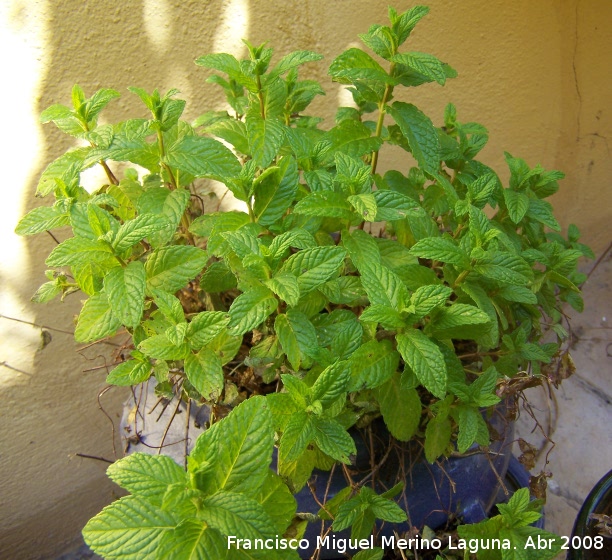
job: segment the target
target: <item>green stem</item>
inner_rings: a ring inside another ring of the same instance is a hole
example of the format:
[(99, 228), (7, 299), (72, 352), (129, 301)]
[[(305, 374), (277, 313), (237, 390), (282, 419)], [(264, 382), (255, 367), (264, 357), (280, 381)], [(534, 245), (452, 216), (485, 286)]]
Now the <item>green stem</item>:
[[(375, 137), (381, 137), (384, 120), (384, 117), (386, 113), (385, 107), (390, 98), (393, 91), (393, 85), (389, 84), (386, 84), (382, 100), (379, 104), (379, 115), (375, 132)], [(372, 153), (372, 174), (375, 173), (378, 161), (378, 156), (379, 150), (377, 150)], [(395, 69), (395, 63), (390, 63), (389, 76), (393, 76)]]
[[(170, 190), (174, 190), (178, 188), (178, 182), (171, 169), (166, 163), (162, 161), (165, 157), (165, 148), (162, 130), (160, 128), (157, 132), (157, 137), (160, 156), (160, 163), (163, 169), (165, 169), (169, 176), (170, 180)], [(181, 228), (188, 241), (192, 245), (196, 245), (195, 239), (189, 230), (191, 220), (187, 213), (183, 212), (180, 220)]]
[(178, 183), (171, 169), (163, 160), (166, 154), (165, 151), (165, 146), (163, 138), (163, 134), (161, 130), (157, 130), (157, 135), (160, 157), (160, 164), (163, 169), (165, 169), (169, 176), (170, 180), (170, 190), (174, 190), (178, 187)]
[(463, 270), (457, 278), (453, 285), (453, 288), (456, 288), (466, 277), (471, 271), (469, 270)]
[(253, 223), (256, 221), (252, 205), (250, 200), (247, 200), (246, 203), (248, 211), (249, 216), (252, 223)]
[(108, 166), (105, 160), (100, 160), (100, 162), (99, 162), (103, 168), (111, 184), (116, 185), (120, 184), (119, 183), (118, 179), (117, 179)]
[(257, 79), (258, 95), (261, 115), (264, 120), (266, 118), (265, 109), (265, 105), (263, 96), (261, 80), (260, 75), (257, 75)]

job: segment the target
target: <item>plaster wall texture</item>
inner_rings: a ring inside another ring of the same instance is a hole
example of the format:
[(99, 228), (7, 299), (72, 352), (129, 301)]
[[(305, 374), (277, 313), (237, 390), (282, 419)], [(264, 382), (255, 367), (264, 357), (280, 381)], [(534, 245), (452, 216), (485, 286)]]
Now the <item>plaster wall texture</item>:
[[(0, 136), (2, 169), (0, 331), (0, 556), (15, 559), (49, 558), (70, 543), (88, 518), (113, 499), (116, 489), (105, 479), (105, 463), (76, 457), (76, 452), (113, 458), (111, 423), (99, 409), (96, 395), (104, 386), (105, 368), (116, 348), (98, 346), (81, 352), (68, 334), (52, 330), (53, 343), (40, 350), (41, 328), (5, 319), (11, 317), (70, 332), (79, 307), (78, 295), (44, 306), (33, 306), (28, 299), (44, 280), (44, 258), (55, 244), (48, 235), (19, 240), (12, 232), (19, 217), (42, 202), (32, 197), (37, 178), (46, 165), (70, 146), (70, 140), (49, 126), (38, 125), (37, 115), (50, 104), (69, 101), (72, 84), (79, 83), (88, 95), (100, 87), (114, 87), (124, 95), (108, 107), (107, 119), (118, 120), (145, 114), (135, 97), (125, 90), (130, 85), (165, 91), (176, 86), (188, 102), (185, 117), (191, 120), (204, 111), (224, 108), (213, 85), (204, 83), (208, 73), (192, 64), (203, 53), (226, 51), (245, 56), (241, 36), (255, 43), (269, 40), (279, 56), (296, 49), (312, 49), (325, 55), (325, 62), (308, 66), (303, 76), (320, 80), (329, 95), (316, 101), (311, 112), (323, 115), (331, 127), (336, 106), (347, 103), (348, 96), (326, 76), (326, 67), (337, 54), (358, 42), (357, 34), (366, 31), (369, 24), (385, 22), (387, 2), (356, 0), (208, 0), (204, 1), (146, 0), (67, 2), (56, 0), (4, 0), (0, 5), (1, 68), (4, 79), (1, 97), (3, 132)], [(488, 127), (491, 139), (480, 158), (507, 179), (503, 151), (525, 158), (529, 164), (564, 170), (567, 176), (553, 200), (564, 228), (575, 222), (598, 253), (608, 244), (610, 235), (609, 137), (612, 133), (612, 120), (609, 111), (612, 5), (608, 0), (487, 0), (430, 0), (431, 14), (418, 25), (407, 46), (411, 50), (429, 52), (450, 63), (460, 75), (442, 88), (434, 83), (400, 95), (398, 99), (413, 102), (440, 124), (446, 103), (455, 102), (461, 122), (476, 121)], [(125, 394), (116, 389), (102, 397), (103, 406), (115, 421)], [(381, 158), (379, 170), (394, 164), (400, 154), (391, 150)], [(396, 8), (403, 11), (413, 4), (398, 0)], [(86, 180), (96, 181), (95, 171)]]

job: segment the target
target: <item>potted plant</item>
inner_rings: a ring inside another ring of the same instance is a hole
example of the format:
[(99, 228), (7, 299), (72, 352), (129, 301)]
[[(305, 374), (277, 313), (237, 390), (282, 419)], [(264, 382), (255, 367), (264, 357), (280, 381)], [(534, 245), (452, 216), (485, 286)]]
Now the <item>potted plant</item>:
[[(106, 378), (109, 385), (134, 386), (153, 379), (159, 396), (208, 406), (206, 427), (189, 458), (187, 471), (165, 455), (132, 454), (109, 467), (109, 476), (132, 493), (107, 507), (83, 530), (87, 543), (105, 557), (293, 558), (311, 528), (324, 539), (346, 530), (366, 548), (376, 545), (370, 534), (387, 535), (390, 524), (409, 524), (413, 473), (424, 467), (436, 493), (445, 478), (451, 509), (469, 518), (445, 458), (483, 459), (469, 477), (495, 481), (483, 503), (494, 498), (508, 463), (516, 395), (526, 387), (558, 380), (570, 369), (560, 306), (581, 307), (577, 260), (590, 254), (573, 225), (564, 239), (546, 197), (557, 191), (562, 172), (547, 171), (506, 153), (511, 182), (505, 188), (494, 170), (475, 159), (489, 137), (482, 124), (462, 122), (450, 103), (438, 127), (416, 106), (393, 98), (401, 88), (452, 79), (456, 71), (433, 55), (406, 51), (403, 45), (428, 8), (417, 6), (403, 13), (389, 9), (389, 25), (374, 25), (360, 37), (368, 51), (351, 47), (331, 62), (330, 77), (350, 88), (356, 106), (339, 108), (332, 127), (305, 113), (313, 98), (324, 93), (318, 82), (298, 79), (299, 66), (323, 58), (310, 51), (294, 51), (273, 64), (271, 47), (248, 45), (249, 59), (240, 61), (228, 54), (206, 54), (195, 62), (216, 72), (207, 79), (222, 88), (230, 109), (208, 112), (190, 124), (180, 119), (185, 105), (174, 89), (162, 95), (131, 87), (150, 113), (115, 124), (98, 124), (99, 113), (119, 93), (103, 88), (89, 98), (75, 85), (71, 107), (55, 104), (41, 115), (82, 142), (45, 168), (36, 195), (55, 195), (54, 206), (36, 208), (20, 221), (16, 232), (26, 235), (68, 226), (73, 234), (57, 245), (46, 259), (48, 280), (33, 297), (42, 303), (78, 290), (87, 297), (76, 323), (76, 341), (91, 343), (125, 332), (129, 349)], [(244, 206), (244, 211), (207, 212), (201, 178), (221, 181)], [(501, 523), (513, 524), (513, 511), (527, 526), (537, 515), (523, 491), (509, 502)], [(109, 180), (92, 194), (79, 185), (82, 170), (101, 164)], [(390, 144), (406, 151), (400, 170), (380, 171), (379, 152)], [(295, 505), (295, 494), (314, 501), (311, 511)], [(360, 558), (382, 558), (382, 548), (361, 553)]]

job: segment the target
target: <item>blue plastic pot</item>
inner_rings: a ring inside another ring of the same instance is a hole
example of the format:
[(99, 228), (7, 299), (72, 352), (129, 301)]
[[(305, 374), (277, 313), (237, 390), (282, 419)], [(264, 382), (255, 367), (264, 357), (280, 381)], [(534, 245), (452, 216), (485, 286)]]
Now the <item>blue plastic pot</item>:
[[(389, 435), (382, 421), (375, 421), (372, 425), (372, 439), (378, 449), (373, 452), (375, 467), (380, 464), (375, 476), (375, 490), (380, 494), (401, 481), (405, 482), (405, 491), (398, 503), (408, 511), (408, 523), (395, 525), (383, 524), (379, 527), (379, 535), (391, 536), (393, 532), (404, 533), (412, 527), (421, 529), (426, 525), (434, 530), (443, 527), (451, 515), (460, 516), (466, 524), (482, 521), (497, 500), (501, 482), (506, 476), (511, 458), (511, 447), (515, 426), (505, 418), (506, 407), (499, 405), (487, 421), (497, 435), (486, 453), (476, 448), (463, 455), (440, 460), (432, 465), (425, 460), (421, 447), (416, 441), (405, 444), (394, 443), (394, 447), (383, 463), (381, 456), (388, 450)], [(338, 465), (330, 476), (329, 472), (314, 470), (310, 485), (318, 497), (315, 501), (312, 489), (306, 486), (295, 496), (298, 502), (298, 512), (317, 513), (320, 509), (317, 500), (321, 503), (331, 498), (348, 485), (342, 469)], [(352, 430), (358, 452), (355, 463), (349, 467), (352, 480), (357, 483), (371, 472), (370, 434), (366, 431)], [(309, 558), (315, 551), (318, 536), (322, 534), (321, 523), (310, 523), (303, 538), (310, 542), (310, 549), (300, 551), (301, 558)], [(320, 559), (331, 559), (342, 557), (336, 549), (321, 549)], [(349, 538), (349, 531), (334, 535), (338, 538)], [(330, 527), (326, 523), (323, 532)]]

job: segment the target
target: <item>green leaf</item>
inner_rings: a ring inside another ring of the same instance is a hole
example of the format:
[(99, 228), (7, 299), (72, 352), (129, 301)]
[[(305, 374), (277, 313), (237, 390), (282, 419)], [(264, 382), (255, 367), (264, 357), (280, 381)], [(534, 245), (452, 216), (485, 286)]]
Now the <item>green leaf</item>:
[(81, 263), (71, 266), (76, 283), (83, 292), (89, 295), (93, 295), (102, 290), (103, 286), (103, 277), (107, 274), (108, 270), (114, 266), (119, 266), (119, 263), (113, 259), (106, 262), (100, 263), (93, 262)]
[(42, 284), (36, 291), (30, 300), (35, 303), (47, 303), (53, 299), (63, 291), (61, 285), (56, 278), (55, 280), (48, 282)]
[(398, 352), (394, 350), (390, 340), (384, 340), (380, 342), (376, 340), (371, 340), (361, 346), (352, 354), (350, 359), (351, 371), (351, 377), (348, 389), (350, 391), (356, 391), (366, 388), (374, 388), (386, 382), (397, 370), (399, 363), (399, 356)]
[(83, 124), (80, 120), (70, 108), (60, 104), (56, 104), (49, 107), (42, 112), (39, 119), (42, 124), (53, 122), (61, 130), (66, 133), (77, 137), (82, 136), (85, 131)]
[(84, 117), (86, 121), (96, 121), (99, 114), (111, 100), (120, 97), (120, 93), (115, 90), (107, 88), (102, 88), (95, 92), (85, 103)]
[(298, 168), (296, 160), (290, 156), (284, 156), (278, 163), (278, 171), (266, 176), (267, 177), (256, 185), (254, 196), (255, 200), (253, 209), (257, 222), (264, 226), (269, 226), (281, 218), (292, 204), (298, 189)]
[(381, 256), (379, 247), (373, 237), (362, 230), (357, 229), (351, 232), (347, 230), (343, 230), (342, 235), (342, 243), (349, 253), (351, 260), (359, 270), (369, 264), (381, 264)]
[(70, 224), (70, 216), (53, 207), (44, 207), (35, 208), (23, 217), (16, 226), (15, 231), (18, 235), (31, 235), (66, 225)]
[(463, 405), (459, 407), (457, 417), (459, 429), (457, 444), (459, 452), (462, 453), (466, 452), (471, 446), (478, 439), (478, 435), (483, 426), (486, 431), (487, 428), (479, 410), (473, 407)]
[(416, 389), (406, 388), (402, 385), (399, 374), (395, 374), (383, 384), (376, 388), (375, 394), (379, 403), (381, 414), (390, 433), (397, 439), (401, 441), (409, 441), (415, 434), (419, 426), (421, 415), (421, 402)]
[(282, 300), (286, 302), (289, 306), (293, 307), (297, 305), (300, 297), (300, 291), (297, 279), (294, 275), (288, 272), (285, 273), (281, 272), (265, 282), (266, 286), (272, 290)]
[(204, 177), (218, 180), (224, 182), (229, 178), (238, 176), (241, 169), (240, 163), (231, 151), (218, 141), (211, 138), (196, 136), (185, 136), (174, 144), (166, 155), (165, 160), (168, 165), (197, 177)]
[(290, 230), (275, 237), (269, 247), (269, 251), (270, 255), (273, 259), (277, 259), (284, 255), (285, 251), (291, 247), (302, 249), (312, 248), (317, 244), (312, 234), (305, 229), (299, 228)]
[(264, 397), (254, 396), (237, 406), (228, 416), (205, 431), (198, 439), (189, 459), (189, 471), (193, 473), (205, 460), (213, 465), (212, 477), (208, 482), (209, 486), (203, 490), (211, 493), (218, 490), (256, 494), (267, 479), (274, 444), (271, 412)]
[(313, 290), (336, 275), (343, 263), (346, 256), (346, 251), (341, 247), (325, 246), (302, 250), (293, 255), (286, 260), (281, 270), (293, 274), (297, 277), (301, 295), (305, 294)]
[(534, 305), (537, 304), (537, 296), (528, 288), (524, 286), (512, 285), (507, 285), (497, 290), (497, 296), (509, 301)]
[(357, 48), (350, 48), (336, 58), (331, 64), (329, 68), (329, 73), (333, 80), (345, 84), (352, 84), (361, 80), (379, 82), (383, 84), (393, 82), (393, 80), (381, 66), (368, 54), (362, 50)]
[(467, 268), (470, 263), (470, 259), (463, 249), (456, 244), (453, 240), (447, 238), (437, 237), (427, 237), (417, 242), (411, 249), (411, 253), (421, 258), (439, 261), (456, 265), (462, 268)]
[(201, 237), (210, 237), (216, 233), (222, 233), (230, 231), (234, 231), (251, 222), (249, 216), (245, 212), (231, 211), (226, 212), (218, 212), (207, 214), (200, 216), (193, 221), (190, 227), (191, 232)]
[(327, 407), (335, 401), (346, 392), (350, 378), (351, 370), (348, 361), (337, 361), (323, 370), (311, 388), (311, 397), (313, 402), (319, 400), (323, 407)]
[(383, 265), (375, 263), (365, 263), (360, 266), (361, 278), (362, 285), (365, 290), (372, 305), (379, 305), (391, 308), (400, 311), (406, 304), (409, 297), (407, 288), (396, 274)]
[(368, 502), (372, 511), (377, 518), (392, 523), (401, 523), (407, 520), (406, 513), (392, 500), (385, 497), (388, 492), (383, 495), (378, 495), (368, 487), (364, 486), (361, 491), (361, 499)]
[[(441, 339), (446, 338), (469, 339), (475, 338), (475, 332), (485, 332), (491, 319), (487, 313), (471, 305), (455, 303), (453, 305), (440, 309), (430, 323), (431, 332), (437, 337)], [(475, 331), (468, 327), (479, 326), (481, 328)]]
[(121, 550), (122, 556), (136, 558), (144, 558), (155, 554), (161, 540), (166, 532), (171, 530), (177, 525), (177, 521), (171, 512), (165, 511), (145, 499), (138, 496), (126, 496), (104, 508), (100, 513), (89, 521), (83, 530), (83, 537), (88, 546), (97, 553), (108, 558), (116, 557), (117, 551)]
[(88, 166), (84, 162), (92, 148), (78, 148), (67, 152), (49, 164), (45, 169), (41, 175), (37, 187), (36, 196), (40, 197), (44, 197), (53, 192), (58, 186), (58, 184), (70, 185), (79, 181), (81, 171)]
[(109, 245), (103, 242), (79, 237), (72, 237), (57, 245), (49, 255), (45, 262), (48, 266), (57, 267), (71, 265), (85, 264), (89, 262), (95, 262), (100, 263), (108, 260), (112, 255), (112, 251)]
[(110, 145), (90, 150), (83, 164), (89, 166), (102, 160), (127, 161), (140, 165), (152, 172), (157, 172), (159, 168), (159, 151), (157, 143), (148, 143), (145, 138), (152, 133), (150, 121), (143, 119), (130, 119), (114, 127), (114, 133)]
[(285, 136), (285, 127), (281, 121), (272, 117), (264, 119), (259, 112), (259, 107), (255, 108), (246, 115), (246, 126), (250, 149), (255, 164), (259, 167), (264, 168), (268, 166), (277, 155), (283, 143)]
[(405, 326), (405, 322), (400, 313), (396, 310), (385, 305), (371, 305), (366, 307), (358, 319), (363, 322), (372, 322), (380, 324), (385, 328), (392, 329), (401, 328)]
[(215, 351), (220, 358), (223, 365), (227, 364), (229, 362), (237, 355), (242, 343), (242, 336), (233, 336), (226, 330), (222, 330), (208, 345), (208, 347)]
[(187, 480), (185, 472), (174, 460), (167, 456), (161, 455), (151, 455), (143, 453), (135, 453), (122, 458), (108, 467), (107, 474), (111, 480), (132, 494), (144, 498), (153, 504), (161, 506), (164, 495), (170, 485), (175, 484), (186, 484)]
[(144, 340), (138, 345), (138, 349), (146, 355), (152, 358), (166, 360), (181, 360), (186, 358), (189, 353), (189, 346), (185, 343), (176, 344), (169, 339), (164, 333), (158, 335), (154, 335)]
[(407, 142), (414, 157), (424, 171), (435, 172), (438, 170), (440, 158), (440, 146), (437, 131), (430, 119), (416, 107), (414, 105), (396, 101), (392, 106), (387, 108), (388, 111), (398, 125)]
[(301, 364), (305, 357), (314, 355), (318, 347), (316, 332), (315, 328), (305, 314), (294, 310), (289, 310), (286, 315), (281, 314), (276, 317), (275, 324), (275, 330), (284, 353), (295, 372), (299, 369)]
[(166, 217), (167, 221), (166, 225), (158, 230), (147, 235), (151, 244), (155, 247), (161, 246), (171, 240), (190, 201), (190, 190), (181, 188), (170, 191), (165, 188), (155, 188), (146, 190), (138, 199), (138, 208), (141, 214), (149, 213), (159, 215), (160, 218)]
[(546, 201), (532, 198), (533, 199), (529, 199), (529, 207), (527, 215), (530, 219), (535, 220), (555, 231), (561, 231), (561, 227), (554, 216), (551, 204)]
[(186, 375), (189, 381), (205, 400), (210, 400), (214, 401), (219, 398), (224, 388), (224, 376), (220, 359), (215, 352), (207, 348), (204, 348), (195, 354), (189, 353), (185, 359), (184, 365)]
[(354, 560), (383, 560), (384, 550), (381, 548), (376, 547), (368, 550), (363, 550), (358, 553), (354, 556)]
[(436, 416), (428, 422), (425, 435), (425, 453), (427, 461), (433, 464), (439, 457), (445, 453), (450, 443), (451, 435), (451, 426), (450, 422), (446, 416)]
[(375, 196), (371, 193), (364, 193), (366, 194), (352, 195), (347, 198), (348, 202), (352, 205), (355, 211), (366, 221), (372, 222), (377, 219), (377, 206)]
[(485, 173), (468, 185), (468, 190), (472, 203), (480, 208), (482, 208), (487, 201), (495, 194), (499, 184), (499, 180), (494, 173)]
[(75, 340), (78, 342), (90, 342), (104, 338), (113, 335), (121, 326), (120, 321), (114, 317), (105, 293), (101, 292), (90, 297), (85, 303), (80, 313), (75, 332)]
[(213, 340), (218, 335), (225, 330), (229, 321), (229, 316), (227, 313), (218, 311), (205, 311), (199, 313), (192, 318), (187, 328), (186, 336), (192, 348), (198, 350)]
[(218, 293), (230, 290), (236, 287), (237, 283), (236, 278), (224, 261), (218, 261), (210, 264), (200, 278), (200, 285), (203, 290), (208, 293)]
[(140, 261), (132, 261), (125, 268), (117, 267), (110, 270), (104, 279), (104, 285), (113, 315), (124, 325), (131, 328), (136, 327), (140, 322), (144, 308), (146, 281), (146, 274), (144, 266)]
[(323, 56), (311, 51), (302, 50), (292, 52), (284, 56), (274, 68), (269, 72), (269, 79), (273, 79), (287, 72), (292, 69), (309, 62), (314, 62), (322, 59)]
[(202, 56), (196, 59), (195, 63), (200, 66), (203, 66), (226, 73), (229, 77), (248, 89), (251, 93), (257, 93), (259, 88), (254, 77), (245, 74), (238, 60), (232, 55), (225, 53), (215, 53)]
[(182, 346), (185, 340), (185, 336), (187, 328), (187, 322), (181, 322), (167, 328), (164, 332), (164, 334), (173, 345), (177, 346)]
[(398, 16), (396, 12), (391, 7), (389, 10), (390, 19), (392, 24), (392, 29), (396, 34), (399, 45), (403, 44), (410, 34), (416, 25), (423, 17), (429, 13), (429, 8), (425, 6), (415, 6)]
[(295, 499), (280, 476), (270, 470), (264, 483), (257, 495), (256, 499), (263, 507), (266, 512), (275, 524), (279, 533), (283, 533), (290, 524), (296, 512), (297, 504)]
[(484, 276), (498, 281), (505, 284), (510, 284), (524, 286), (533, 278), (533, 272), (527, 262), (517, 255), (506, 253), (498, 253), (479, 262), (474, 268), (475, 271)]
[(424, 387), (430, 391), (433, 395), (441, 399), (445, 397), (446, 391), (447, 372), (445, 362), (441, 351), (431, 339), (421, 331), (416, 329), (408, 329), (402, 334), (396, 336), (398, 350), (406, 363), (415, 374)]
[(379, 190), (372, 193), (375, 199), (377, 207), (376, 221), (388, 221), (401, 220), (409, 216), (420, 215), (424, 215), (424, 210), (420, 207), (418, 203), (411, 198), (401, 193), (390, 190)]
[(395, 55), (393, 59), (396, 63), (405, 65), (430, 80), (438, 82), (440, 85), (444, 85), (447, 77), (443, 63), (433, 55), (419, 52), (409, 52)]
[(314, 441), (322, 452), (336, 460), (346, 464), (350, 464), (350, 455), (356, 454), (355, 442), (349, 433), (335, 420), (318, 416), (314, 422)]
[(228, 324), (228, 328), (231, 334), (235, 336), (240, 336), (257, 327), (271, 314), (275, 311), (278, 306), (278, 301), (270, 290), (264, 287), (256, 287), (245, 292), (240, 295), (233, 301), (229, 311), (230, 320)]
[(246, 228), (241, 228), (240, 230), (227, 232), (222, 234), (225, 239), (231, 248), (241, 260), (248, 255), (260, 255), (260, 247), (255, 233)]
[(355, 216), (352, 208), (344, 195), (331, 191), (319, 191), (311, 193), (297, 203), (293, 210), (294, 214), (301, 214), (309, 216), (317, 216), (335, 218), (339, 218), (349, 220)]
[(499, 327), (496, 307), (487, 293), (480, 285), (468, 281), (463, 283), (461, 288), (476, 304), (479, 308), (489, 316), (489, 323), (485, 333), (479, 334), (477, 339), (479, 344), (485, 349), (497, 347), (499, 343)]
[(173, 293), (182, 288), (201, 272), (207, 261), (207, 256), (205, 251), (197, 247), (176, 245), (161, 248), (154, 251), (148, 258), (145, 264), (145, 268), (147, 275), (147, 284), (149, 288), (158, 288), (167, 292)]
[(420, 318), (427, 315), (434, 309), (444, 305), (453, 292), (451, 288), (441, 285), (427, 285), (418, 288), (412, 295), (410, 300), (411, 304), (409, 311)]
[(222, 534), (251, 540), (258, 539), (274, 538), (276, 531), (274, 523), (265, 511), (262, 505), (242, 494), (225, 491), (218, 491), (217, 493), (205, 499), (199, 513), (206, 521), (209, 526), (219, 530)]
[(384, 59), (390, 60), (397, 49), (397, 40), (392, 30), (388, 26), (372, 25), (366, 34), (360, 34), (359, 36), (363, 43)]
[(134, 360), (130, 359), (120, 364), (110, 372), (106, 379), (106, 383), (110, 385), (123, 386), (134, 386), (147, 380), (151, 373), (151, 364), (147, 361)]
[(508, 212), (508, 214), (513, 222), (517, 224), (521, 221), (526, 214), (529, 208), (529, 199), (527, 195), (521, 192), (508, 189), (504, 189), (503, 192), (504, 198)]
[(303, 411), (293, 412), (286, 425), (280, 440), (279, 453), (279, 463), (297, 461), (314, 438), (314, 422), (311, 416)]
[(173, 325), (184, 324), (185, 322), (185, 314), (181, 303), (179, 299), (173, 295), (158, 289), (151, 289), (155, 304), (167, 320)]
[(246, 126), (244, 122), (228, 117), (221, 120), (217, 121), (209, 125), (205, 129), (207, 133), (222, 139), (231, 144), (241, 153), (245, 155), (250, 155), (250, 149), (246, 134)]
[(317, 157), (323, 163), (328, 161), (333, 162), (336, 153), (340, 152), (354, 158), (358, 158), (379, 149), (383, 142), (380, 137), (372, 136), (372, 132), (367, 126), (360, 122), (352, 120), (345, 120), (324, 134), (324, 138), (316, 145)]
[(205, 522), (194, 519), (184, 519), (175, 529), (164, 534), (157, 553), (157, 557), (164, 558), (171, 558), (175, 560), (225, 560), (229, 554), (227, 546), (227, 538), (222, 536), (216, 529), (209, 528)]

